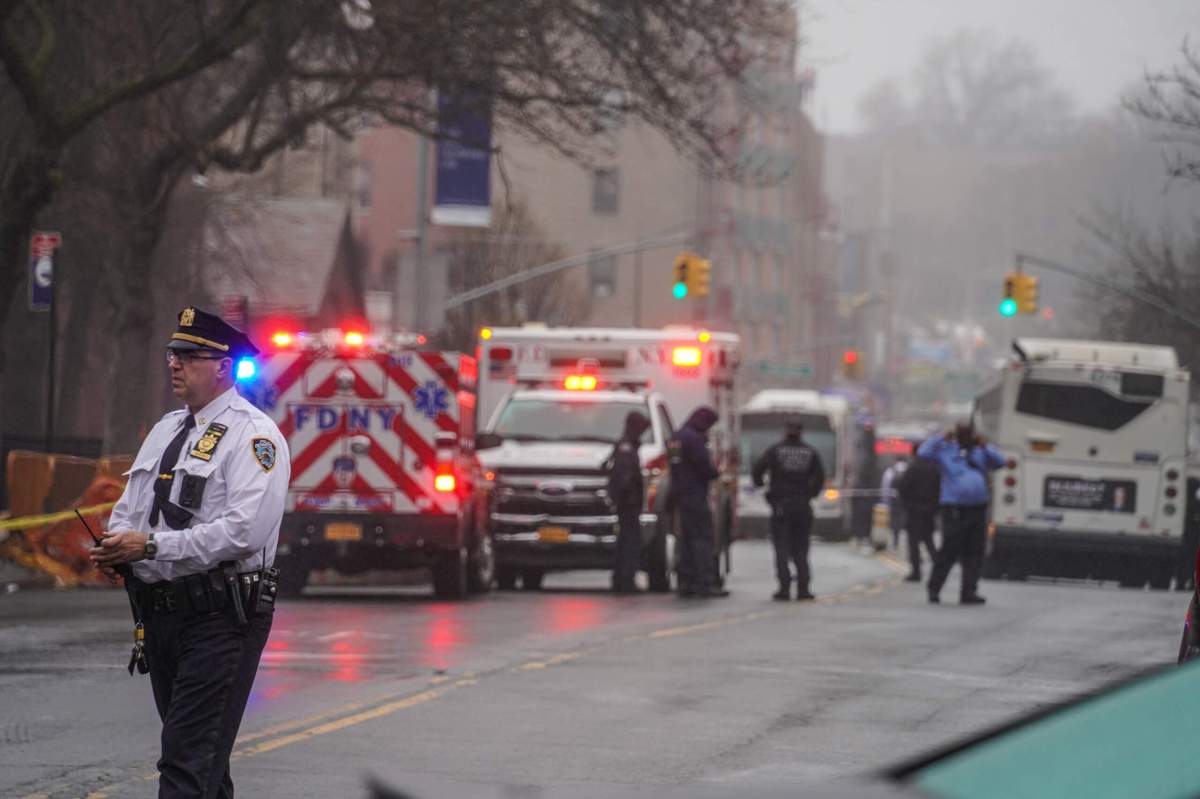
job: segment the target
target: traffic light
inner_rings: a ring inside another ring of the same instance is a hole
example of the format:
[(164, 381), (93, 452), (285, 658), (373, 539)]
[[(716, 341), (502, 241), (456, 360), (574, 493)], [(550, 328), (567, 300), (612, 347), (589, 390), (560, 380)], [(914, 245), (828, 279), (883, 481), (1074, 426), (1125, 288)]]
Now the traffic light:
[(683, 299), (687, 297), (689, 292), (689, 286), (690, 268), (693, 256), (689, 253), (682, 253), (676, 257), (674, 264), (672, 293), (675, 299)]
[(672, 293), (676, 299), (682, 299), (690, 297), (705, 297), (709, 295), (711, 286), (711, 262), (692, 252), (683, 252), (676, 257), (674, 263)]
[(862, 376), (862, 363), (860, 353), (856, 350), (851, 349), (843, 352), (841, 369), (843, 377), (849, 380), (859, 380)]
[(710, 294), (711, 280), (711, 262), (707, 259), (697, 257), (693, 261), (688, 271), (689, 295), (696, 297), (706, 297)]
[(1018, 284), (1022, 275), (1019, 273), (1012, 272), (1007, 274), (1004, 281), (1004, 290), (1003, 297), (998, 307), (998, 311), (1002, 317), (1013, 317), (1018, 313), (1019, 305), (1016, 298), (1018, 290)]
[(1034, 314), (1038, 311), (1039, 288), (1039, 280), (1035, 275), (1019, 274), (1019, 279), (1017, 285), (1017, 292), (1015, 297), (1019, 312), (1023, 314)]

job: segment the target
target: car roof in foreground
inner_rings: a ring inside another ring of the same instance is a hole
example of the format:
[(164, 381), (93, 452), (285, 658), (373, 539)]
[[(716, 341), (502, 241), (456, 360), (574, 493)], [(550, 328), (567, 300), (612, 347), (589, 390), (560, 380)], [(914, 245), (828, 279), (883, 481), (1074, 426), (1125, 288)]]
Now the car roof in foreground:
[(1085, 797), (1089, 799), (1178, 799), (1200, 795), (1200, 759), (1197, 755), (1197, 738), (1200, 731), (1200, 661), (1140, 677), (1083, 698), (1045, 710), (914, 763), (894, 769), (890, 775), (924, 794), (942, 799), (1037, 799), (1043, 797)]

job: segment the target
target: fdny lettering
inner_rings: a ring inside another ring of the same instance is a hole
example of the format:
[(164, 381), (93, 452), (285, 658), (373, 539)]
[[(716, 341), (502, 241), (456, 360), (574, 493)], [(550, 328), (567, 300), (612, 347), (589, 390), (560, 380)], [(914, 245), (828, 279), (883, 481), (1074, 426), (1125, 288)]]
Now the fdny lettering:
[(295, 421), (295, 428), (297, 432), (310, 428), (326, 431), (338, 428), (344, 420), (346, 429), (351, 431), (390, 430), (399, 412), (397, 408), (373, 406), (346, 406), (336, 407), (309, 405), (299, 405), (292, 408)]

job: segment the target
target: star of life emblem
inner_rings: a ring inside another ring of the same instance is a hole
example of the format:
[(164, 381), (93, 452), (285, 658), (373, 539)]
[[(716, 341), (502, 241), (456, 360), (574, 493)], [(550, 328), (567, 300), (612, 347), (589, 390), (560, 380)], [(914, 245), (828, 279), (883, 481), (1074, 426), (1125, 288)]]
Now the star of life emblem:
[(415, 390), (415, 409), (430, 419), (434, 419), (441, 413), (446, 412), (449, 408), (449, 392), (441, 385), (435, 381), (427, 381), (424, 385)]

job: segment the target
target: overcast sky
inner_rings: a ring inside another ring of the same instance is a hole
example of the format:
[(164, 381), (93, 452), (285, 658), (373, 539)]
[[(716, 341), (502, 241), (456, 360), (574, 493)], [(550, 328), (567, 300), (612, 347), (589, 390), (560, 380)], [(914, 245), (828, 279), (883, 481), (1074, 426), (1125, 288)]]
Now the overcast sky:
[(1164, 68), (1176, 61), (1183, 36), (1190, 31), (1192, 44), (1200, 49), (1200, 0), (803, 0), (806, 44), (801, 63), (817, 70), (817, 89), (811, 109), (818, 125), (828, 132), (851, 132), (858, 127), (857, 101), (866, 89), (888, 76), (904, 83), (931, 39), (968, 27), (992, 30), (1004, 38), (1018, 38), (1030, 42), (1062, 88), (1074, 97), (1078, 110), (1099, 111), (1115, 105), (1121, 92), (1135, 83), (1146, 68)]

